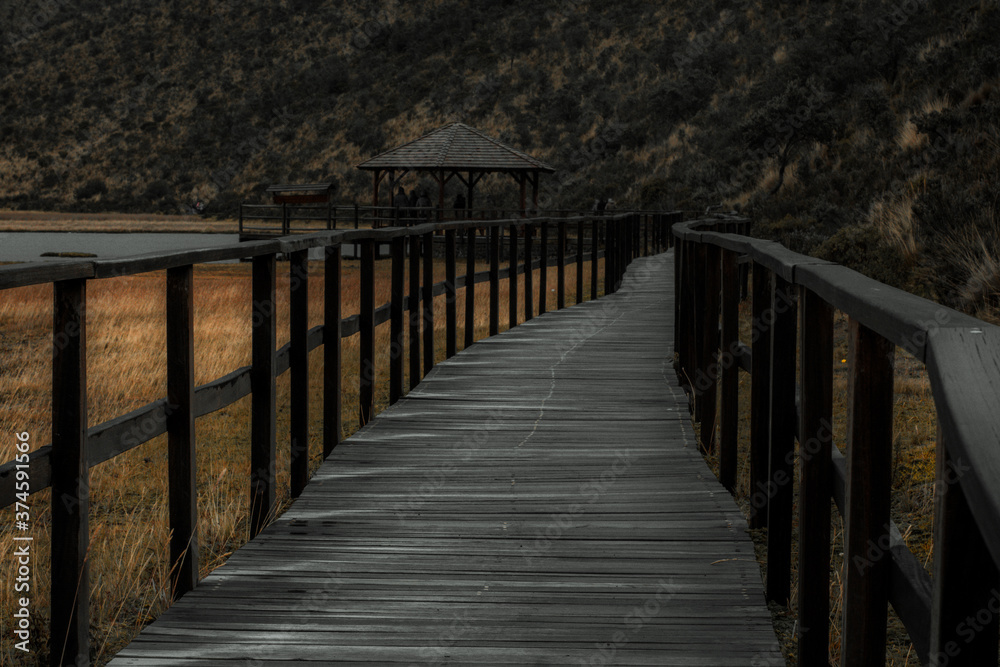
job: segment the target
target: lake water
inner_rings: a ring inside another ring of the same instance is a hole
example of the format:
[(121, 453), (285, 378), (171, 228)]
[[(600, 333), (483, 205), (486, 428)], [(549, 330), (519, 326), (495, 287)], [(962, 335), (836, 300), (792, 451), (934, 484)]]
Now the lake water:
[[(0, 232), (0, 262), (67, 261), (67, 258), (40, 256), (47, 252), (70, 252), (93, 253), (99, 260), (148, 253), (202, 248), (239, 243), (239, 234), (189, 233), (118, 233), (61, 232)], [(322, 258), (322, 249), (317, 248), (310, 252), (311, 259)], [(353, 246), (345, 244), (343, 251), (344, 256), (352, 256), (354, 252)]]

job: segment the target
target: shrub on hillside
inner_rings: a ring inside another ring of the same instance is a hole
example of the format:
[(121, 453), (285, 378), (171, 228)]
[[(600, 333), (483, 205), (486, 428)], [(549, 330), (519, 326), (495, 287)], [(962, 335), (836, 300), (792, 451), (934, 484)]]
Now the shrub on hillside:
[(816, 255), (822, 259), (837, 262), (879, 281), (902, 289), (909, 283), (911, 268), (897, 249), (891, 246), (875, 226), (866, 224), (843, 227), (819, 246)]
[(87, 181), (85, 184), (77, 189), (74, 194), (76, 199), (80, 201), (87, 200), (99, 195), (107, 194), (108, 189), (103, 179), (96, 178)]

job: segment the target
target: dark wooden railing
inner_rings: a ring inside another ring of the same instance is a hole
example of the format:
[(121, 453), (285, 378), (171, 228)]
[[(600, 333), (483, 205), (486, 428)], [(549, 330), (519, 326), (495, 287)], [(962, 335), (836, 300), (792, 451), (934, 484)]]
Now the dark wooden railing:
[[(0, 290), (50, 282), (54, 290), (52, 391), (53, 443), (31, 452), (28, 465), (32, 493), (51, 487), (51, 665), (89, 664), (88, 514), (89, 469), (165, 433), (168, 437), (170, 559), (175, 597), (197, 586), (199, 566), (195, 456), (195, 420), (251, 394), (250, 531), (255, 536), (274, 514), (276, 498), (276, 378), (290, 369), (290, 495), (296, 498), (308, 482), (309, 405), (308, 355), (321, 344), (324, 348), (323, 455), (328, 456), (341, 439), (342, 338), (360, 335), (359, 420), (362, 426), (374, 416), (375, 327), (391, 322), (390, 403), (403, 396), (404, 336), (408, 336), (411, 389), (434, 365), (433, 297), (446, 296), (446, 355), (457, 352), (457, 288), (466, 287), (465, 347), (473, 343), (475, 283), (489, 282), (490, 335), (499, 329), (499, 280), (506, 278), (510, 286), (510, 326), (517, 324), (518, 274), (525, 274), (525, 319), (533, 317), (533, 269), (541, 269), (538, 313), (545, 312), (546, 275), (553, 232), (558, 233), (558, 304), (565, 304), (565, 264), (577, 262), (577, 301), (583, 291), (583, 243), (578, 243), (575, 257), (567, 259), (563, 252), (568, 224), (590, 241), (594, 295), (602, 257), (605, 292), (615, 292), (632, 257), (665, 249), (671, 242), (668, 225), (680, 219), (678, 213), (589, 217), (462, 221), (358, 231), (325, 232), (205, 249), (108, 260), (16, 265), (0, 268)], [(94, 427), (87, 427), (86, 329), (87, 283), (159, 270), (167, 272), (167, 397)], [(225, 260), (252, 260), (252, 364), (203, 385), (194, 387), (194, 264)], [(361, 245), (360, 313), (341, 318), (341, 250), (344, 242)], [(308, 329), (308, 250), (325, 248), (324, 324)], [(278, 256), (288, 257), (290, 274), (290, 342), (276, 350), (276, 277)], [(474, 253), (470, 253), (464, 276), (456, 273), (457, 238), (464, 233), (471, 251), (479, 228), (491, 230), (490, 270), (476, 273)], [(374, 306), (375, 246), (391, 244), (391, 303)], [(13, 460), (0, 467), (0, 508), (15, 504), (19, 464)], [(433, 284), (433, 236), (444, 233), (446, 281)], [(499, 234), (502, 227), (509, 231), (509, 266), (500, 269)], [(404, 296), (405, 262), (409, 262), (409, 296)], [(540, 238), (537, 252), (532, 248), (536, 233)]]
[[(830, 599), (830, 501), (832, 497), (845, 522), (841, 664), (849, 667), (885, 664), (887, 605), (891, 603), (907, 630), (923, 665), (997, 665), (1000, 608), (997, 567), (1000, 551), (1000, 329), (959, 312), (877, 282), (837, 264), (790, 252), (779, 244), (749, 237), (746, 219), (717, 218), (674, 225), (677, 259), (675, 340), (679, 375), (689, 389), (701, 427), (700, 446), (709, 451), (718, 443), (719, 477), (728, 489), (736, 487), (738, 372), (751, 372), (750, 480), (752, 527), (767, 527), (766, 597), (771, 601), (789, 604), (792, 556), (793, 482), (798, 478), (798, 664), (828, 665)], [(898, 345), (926, 364), (937, 410), (938, 428), (935, 494), (933, 579), (907, 547), (890, 517), (894, 372), (893, 356)], [(832, 444), (833, 328), (835, 309), (848, 315), (850, 348), (846, 457)], [(752, 265), (753, 340), (749, 347), (738, 338), (739, 262)]]

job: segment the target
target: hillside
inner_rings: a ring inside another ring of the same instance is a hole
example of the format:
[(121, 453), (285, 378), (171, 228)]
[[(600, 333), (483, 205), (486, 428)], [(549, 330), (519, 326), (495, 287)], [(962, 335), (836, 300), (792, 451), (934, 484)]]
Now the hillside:
[[(334, 180), (340, 201), (367, 200), (371, 182), (353, 166), (365, 158), (452, 120), (463, 120), (562, 169), (542, 187), (545, 205), (584, 207), (604, 193), (623, 206), (674, 207), (701, 210), (710, 205), (737, 206), (754, 216), (756, 231), (793, 247), (850, 264), (880, 279), (983, 315), (1000, 307), (1000, 228), (996, 220), (1000, 139), (997, 121), (1000, 90), (1000, 13), (995, 2), (925, 0), (830, 2), (676, 0), (665, 2), (562, 0), (383, 2), (180, 0), (168, 3), (18, 0), (0, 7), (0, 208), (47, 210), (177, 212), (202, 199), (214, 215), (231, 215), (238, 200), (258, 198), (268, 182)], [(502, 203), (506, 184), (494, 178), (485, 191)]]

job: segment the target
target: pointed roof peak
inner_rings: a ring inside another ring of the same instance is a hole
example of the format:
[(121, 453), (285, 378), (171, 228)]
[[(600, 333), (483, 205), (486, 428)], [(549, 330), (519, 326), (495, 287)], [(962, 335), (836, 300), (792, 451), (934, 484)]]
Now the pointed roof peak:
[(358, 165), (358, 169), (373, 170), (398, 169), (440, 169), (482, 171), (556, 171), (553, 167), (523, 152), (506, 145), (477, 129), (458, 121), (453, 121), (409, 142), (375, 156)]

